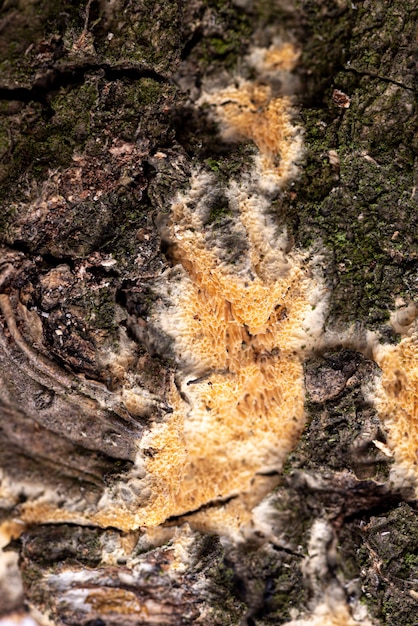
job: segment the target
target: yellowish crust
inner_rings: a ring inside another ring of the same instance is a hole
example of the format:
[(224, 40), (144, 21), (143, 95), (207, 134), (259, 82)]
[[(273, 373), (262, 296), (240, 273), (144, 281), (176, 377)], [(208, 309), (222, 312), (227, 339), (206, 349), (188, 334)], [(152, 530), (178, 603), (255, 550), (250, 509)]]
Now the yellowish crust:
[(238, 140), (249, 139), (253, 141), (259, 150), (260, 156), (261, 174), (265, 176), (270, 173), (274, 176), (279, 184), (284, 184), (294, 172), (294, 163), (300, 156), (302, 144), (298, 129), (292, 121), (292, 112), (290, 99), (286, 97), (273, 97), (271, 86), (245, 81), (236, 87), (232, 86), (213, 93), (206, 93), (201, 99), (201, 103), (207, 102), (214, 107), (215, 116), (221, 123), (223, 133), (226, 139)]
[(293, 70), (300, 56), (300, 50), (295, 47), (292, 43), (287, 42), (279, 46), (273, 45), (264, 51), (263, 58), (264, 67), (268, 71), (281, 71), (279, 70), (289, 71)]
[(413, 332), (410, 336), (404, 337), (398, 345), (379, 347), (374, 357), (382, 372), (374, 400), (379, 416), (383, 423), (388, 434), (388, 443), (393, 452), (398, 468), (402, 468), (405, 475), (411, 477), (418, 484), (418, 334)]
[[(209, 195), (216, 182), (204, 173), (195, 173), (188, 193), (177, 198), (172, 207), (170, 232), (174, 260), (181, 269), (171, 279), (171, 296), (175, 301), (169, 311), (162, 311), (159, 322), (165, 331), (174, 338), (179, 369), (178, 380), (179, 391), (173, 386), (170, 401), (175, 411), (166, 423), (158, 425), (140, 447), (153, 449), (152, 457), (146, 461), (146, 468), (154, 483), (152, 500), (136, 518), (143, 524), (151, 518), (185, 515), (208, 503), (246, 494), (256, 488), (257, 474), (279, 469), (286, 455), (295, 445), (305, 425), (303, 369), (304, 348), (314, 341), (309, 330), (322, 324), (323, 308), (314, 309), (319, 300), (326, 301), (326, 293), (321, 283), (297, 255), (285, 254), (279, 245), (280, 237), (267, 215), (268, 200), (248, 180), (232, 181), (225, 193), (239, 215), (236, 219), (247, 236), (248, 251), (240, 269), (221, 260), (217, 250), (207, 244), (210, 233), (204, 228), (205, 194)], [(260, 151), (264, 167), (274, 174), (275, 184), (280, 185), (292, 175), (295, 157), (300, 151), (296, 129), (291, 123), (290, 102), (285, 98), (271, 98), (270, 87), (245, 83), (239, 88), (227, 89), (211, 97), (211, 103), (219, 103), (225, 126), (255, 141)], [(228, 520), (236, 527), (237, 520), (248, 523), (248, 509), (242, 503), (234, 502), (215, 511), (205, 510), (206, 529), (216, 530)]]
[(326, 604), (318, 606), (312, 617), (287, 622), (284, 626), (373, 626), (371, 621), (366, 618), (359, 620), (355, 619), (351, 616), (348, 607), (342, 602), (332, 608), (331, 608)]
[[(238, 87), (231, 87), (206, 97), (213, 105), (228, 132), (253, 140), (259, 151), (253, 170), (223, 189), (234, 211), (236, 224), (247, 236), (248, 250), (237, 267), (222, 261), (218, 242), (212, 234), (213, 246), (207, 245), (211, 235), (205, 226), (205, 204), (216, 182), (209, 175), (197, 172), (192, 178), (189, 193), (178, 196), (172, 206), (170, 231), (177, 271), (165, 277), (165, 287), (172, 303), (170, 310), (162, 310), (155, 321), (174, 339), (178, 366), (177, 385), (173, 381), (168, 401), (173, 410), (164, 422), (155, 423), (139, 444), (140, 463), (145, 467), (149, 495), (135, 511), (119, 505), (114, 494), (104, 494), (98, 511), (85, 512), (58, 510), (46, 502), (26, 503), (23, 508), (25, 520), (78, 521), (84, 519), (103, 526), (112, 525), (124, 530), (163, 523), (168, 517), (188, 514), (209, 503), (258, 491), (254, 504), (266, 494), (259, 473), (279, 470), (286, 455), (295, 445), (305, 425), (303, 369), (304, 349), (313, 343), (322, 326), (326, 291), (300, 256), (283, 252), (285, 235), (279, 233), (268, 216), (269, 200), (259, 183), (264, 176), (270, 177), (276, 190), (295, 173), (295, 161), (302, 153), (300, 134), (293, 124), (289, 98), (273, 97), (269, 85), (245, 82)], [(207, 530), (223, 527), (228, 519), (237, 528), (237, 520), (248, 523), (250, 506), (241, 502), (235, 502), (208, 515)], [(287, 45), (280, 50), (270, 48), (263, 57), (266, 70), (278, 64), (283, 71), (292, 67), (298, 52)]]
[[(237, 537), (243, 527), (250, 524), (252, 508), (269, 492), (276, 479), (262, 477), (263, 472), (280, 469), (286, 454), (294, 447), (305, 425), (303, 372), (304, 348), (313, 344), (322, 324), (326, 290), (297, 254), (284, 254), (278, 243), (280, 239), (266, 216), (266, 198), (245, 180), (231, 182), (226, 194), (238, 209), (239, 220), (248, 240), (247, 264), (239, 271), (221, 261), (217, 251), (207, 245), (203, 220), (194, 200), (212, 185), (212, 179), (197, 173), (187, 195), (179, 196), (172, 206), (170, 234), (174, 247), (174, 259), (181, 270), (170, 281), (173, 303), (170, 311), (161, 311), (158, 322), (174, 339), (179, 372), (177, 384), (173, 383), (167, 400), (173, 411), (164, 422), (155, 424), (139, 444), (141, 461), (145, 466), (152, 492), (147, 503), (135, 511), (109, 498), (99, 512), (72, 511), (55, 507), (50, 501), (26, 502), (22, 507), (22, 516), (26, 523), (66, 521), (116, 527), (127, 532), (133, 528), (157, 526), (172, 516), (186, 515), (195, 528)], [(272, 180), (276, 188), (286, 183), (296, 172), (295, 163), (302, 153), (302, 139), (296, 126), (292, 122), (290, 99), (274, 97), (269, 85), (245, 82), (204, 96), (201, 101), (211, 104), (227, 138), (252, 140), (259, 150), (253, 174)], [(418, 344), (416, 334), (403, 338), (399, 345), (376, 349), (375, 359), (383, 372), (375, 400), (376, 407), (387, 430), (396, 461), (418, 476), (418, 421)], [(95, 588), (85, 599), (96, 611), (135, 615), (146, 619), (153, 609), (152, 603), (142, 602), (128, 590)], [(287, 626), (370, 626), (370, 620), (354, 620), (344, 602), (331, 607), (331, 602), (318, 605), (311, 617), (290, 621)], [(291, 71), (299, 53), (289, 44), (259, 53), (265, 71)], [(147, 400), (129, 388), (122, 395), (131, 414), (142, 414)], [(23, 528), (13, 523), (2, 525), (2, 532), (16, 537)], [(198, 510), (213, 501), (218, 506)]]
[(141, 602), (135, 593), (131, 591), (118, 588), (109, 587), (111, 586), (92, 590), (84, 599), (85, 604), (90, 605), (93, 610), (100, 614), (105, 615), (109, 613), (120, 615), (137, 616), (145, 619), (149, 616), (149, 612), (146, 600)]

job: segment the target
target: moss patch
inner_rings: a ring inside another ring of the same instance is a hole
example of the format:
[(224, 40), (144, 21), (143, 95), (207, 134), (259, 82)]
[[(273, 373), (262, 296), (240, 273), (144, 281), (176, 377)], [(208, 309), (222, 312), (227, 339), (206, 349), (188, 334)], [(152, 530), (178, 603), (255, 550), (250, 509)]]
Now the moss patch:
[[(408, 86), (408, 71), (405, 87), (388, 80), (399, 62), (407, 66), (415, 45), (412, 41), (413, 17), (405, 2), (398, 0), (391, 8), (395, 25), (378, 11), (379, 2), (372, 6), (366, 1), (355, 11), (348, 8), (338, 8), (341, 3), (301, 2), (307, 24), (312, 24), (312, 38), (304, 50), (302, 63), (309, 71), (306, 105), (302, 115), (307, 150), (306, 163), (299, 180), (289, 195), (288, 222), (299, 243), (305, 246), (321, 243), (327, 250), (328, 281), (332, 289), (330, 316), (334, 322), (362, 321), (370, 328), (383, 326), (397, 294), (412, 300), (418, 292), (410, 276), (417, 257), (414, 235), (418, 227), (418, 213), (412, 191), (414, 187), (413, 169), (417, 122), (412, 93)], [(333, 96), (335, 90), (343, 91), (349, 99), (349, 108), (341, 107)], [(402, 59), (398, 58), (400, 52), (395, 42), (404, 42), (404, 28), (411, 36), (411, 43), (403, 48)], [(320, 28), (326, 35), (319, 37), (314, 28), (319, 28), (318, 10), (330, 28)], [(375, 44), (377, 33), (384, 43)]]
[(387, 513), (371, 517), (366, 524), (356, 521), (345, 528), (342, 534), (340, 547), (341, 567), (348, 578), (353, 576), (353, 569), (360, 578), (364, 600), (367, 604), (372, 617), (377, 618), (382, 626), (397, 626), (401, 623), (410, 626), (415, 626), (417, 600), (411, 590), (415, 591), (418, 572), (418, 565), (416, 557), (418, 550), (418, 523), (416, 513), (408, 504), (404, 503)]

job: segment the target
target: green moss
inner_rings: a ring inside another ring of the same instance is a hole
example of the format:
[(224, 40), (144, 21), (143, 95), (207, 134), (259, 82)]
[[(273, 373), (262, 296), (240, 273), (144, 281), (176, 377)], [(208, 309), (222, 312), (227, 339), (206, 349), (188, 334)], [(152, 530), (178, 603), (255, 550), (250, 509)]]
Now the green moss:
[[(397, 626), (401, 623), (410, 626), (416, 625), (416, 602), (408, 590), (413, 588), (418, 575), (418, 524), (416, 514), (405, 502), (385, 513), (371, 517), (366, 524), (356, 521), (344, 527), (340, 540), (341, 563), (346, 577), (356, 578), (360, 577), (363, 594), (362, 599), (367, 604), (370, 614), (384, 626)], [(347, 557), (351, 562), (351, 569), (347, 571)]]
[(8, 240), (9, 236), (10, 225), (12, 224), (14, 217), (16, 213), (16, 207), (10, 206), (3, 206), (0, 212), (0, 241), (4, 240)]
[(104, 287), (85, 297), (80, 304), (81, 304), (86, 312), (86, 319), (90, 326), (100, 329), (111, 331), (117, 331), (118, 325), (115, 319), (115, 289), (113, 288)]
[(271, 613), (268, 620), (266, 620), (266, 624), (271, 623), (279, 624), (291, 619), (293, 609), (300, 611), (305, 601), (305, 591), (303, 586), (301, 572), (290, 566), (281, 568), (278, 575), (274, 577), (274, 588), (269, 599)]
[[(45, 46), (54, 46), (53, 36), (59, 36), (69, 27), (76, 28), (81, 33), (84, 21), (84, 10), (85, 2), (81, 0), (73, 2), (69, 0), (60, 1), (56, 0), (51, 0), (47, 2), (19, 2), (17, 7), (12, 3), (8, 3), (2, 8), (1, 13), (2, 19), (9, 25), (0, 35), (0, 47), (1, 55), (0, 72), (2, 76), (2, 83), (13, 85), (18, 81), (28, 84), (34, 77), (37, 71), (36, 62), (36, 56), (39, 51), (37, 47), (40, 41)], [(9, 37), (12, 30), (14, 37)]]
[[(413, 91), (387, 81), (386, 77), (412, 86), (409, 60), (413, 54), (411, 40), (415, 27), (410, 5), (403, 0), (392, 3), (388, 11), (382, 9), (382, 2), (351, 8), (349, 3), (319, 2), (312, 0), (301, 0), (296, 4), (303, 15), (308, 33), (302, 53), (301, 65), (307, 73), (303, 96), (305, 104), (302, 114), (307, 152), (306, 161), (300, 180), (292, 190), (297, 195), (287, 215), (288, 223), (298, 242), (305, 246), (322, 244), (326, 251), (329, 284), (332, 290), (331, 318), (344, 324), (355, 321), (364, 323), (369, 327), (382, 327), (386, 322), (396, 294), (412, 300), (418, 296), (410, 271), (416, 245), (412, 234), (418, 227), (418, 216), (411, 192), (414, 186), (413, 167), (417, 145), (415, 132), (417, 121), (413, 99)], [(350, 99), (349, 109), (339, 108), (332, 98), (334, 88), (343, 91)], [(336, 151), (340, 165), (331, 165), (329, 155), (330, 150)]]
[[(218, 135), (214, 135), (213, 139), (208, 142), (205, 146), (205, 153), (204, 163), (209, 170), (215, 174), (220, 186), (224, 187), (231, 180), (238, 179), (243, 172), (252, 166), (255, 151), (256, 151), (254, 144), (250, 142), (244, 142), (237, 144), (222, 144)], [(197, 161), (202, 158), (202, 155), (198, 155)], [(206, 156), (208, 152), (211, 156)]]
[(149, 78), (145, 78), (141, 80), (138, 91), (138, 100), (141, 105), (155, 105), (159, 101), (167, 87)]
[(331, 84), (337, 68), (344, 66), (349, 50), (348, 42), (350, 41), (352, 27), (358, 14), (357, 7), (349, 3), (343, 3), (326, 0), (320, 3), (315, 0), (296, 0), (295, 6), (301, 13), (300, 19), (304, 26), (301, 66), (309, 71), (309, 78), (304, 86), (304, 99), (308, 102), (316, 101), (320, 107), (323, 91)]
[(215, 53), (220, 56), (224, 56), (225, 55), (232, 50), (233, 50), (233, 46), (231, 42), (228, 42), (223, 39), (215, 37), (209, 40), (211, 46), (212, 46)]
[[(130, 6), (129, 10), (119, 10), (109, 11), (106, 19), (98, 19), (93, 29), (96, 49), (112, 63), (123, 62), (137, 63), (163, 73), (170, 73), (178, 62), (181, 48), (182, 20), (184, 4), (181, 0), (166, 2), (151, 0), (144, 0), (140, 3)], [(112, 33), (112, 39), (108, 38), (108, 33)]]
[(232, 216), (232, 212), (229, 207), (227, 197), (220, 195), (212, 205), (210, 208), (209, 216), (207, 221), (207, 225), (217, 226), (224, 222), (225, 218)]
[(239, 59), (245, 54), (249, 41), (252, 29), (251, 24), (251, 17), (244, 11), (237, 11), (229, 0), (205, 0), (205, 4), (211, 12), (211, 35), (202, 39), (192, 52), (191, 57), (197, 59), (202, 69), (213, 72), (221, 67), (223, 71), (234, 67)]
[[(142, 138), (149, 142), (151, 149), (154, 144), (164, 144), (171, 138), (169, 126), (170, 122), (169, 112), (177, 90), (173, 85), (162, 84), (148, 78), (144, 78), (139, 81), (126, 79), (110, 82), (105, 80), (99, 83), (100, 97), (100, 107), (97, 111), (94, 118), (96, 134), (102, 129), (106, 129), (106, 134), (111, 133), (113, 137), (118, 137), (126, 141), (131, 141), (140, 128)], [(95, 150), (94, 142), (88, 149)]]
[(217, 160), (212, 158), (208, 158), (205, 162), (209, 169), (213, 172), (219, 172), (221, 167), (218, 161)]
[(403, 559), (403, 563), (400, 572), (403, 578), (407, 579), (411, 577), (414, 578), (418, 571), (418, 555), (415, 553), (409, 553), (404, 555)]
[[(415, 298), (418, 291), (411, 291), (408, 268), (413, 259), (414, 242), (412, 233), (418, 226), (418, 216), (411, 194), (413, 186), (413, 137), (411, 133), (413, 122), (409, 106), (410, 94), (402, 93), (402, 107), (386, 95), (387, 84), (370, 80), (358, 87), (358, 97), (353, 93), (350, 109), (337, 111), (330, 101), (328, 109), (308, 109), (303, 112), (303, 121), (306, 132), (307, 160), (300, 179), (295, 187), (296, 201), (291, 204), (287, 219), (299, 242), (306, 246), (321, 242), (327, 249), (333, 272), (332, 283), (331, 317), (344, 322), (362, 321), (371, 327), (386, 323), (395, 295)], [(332, 167), (329, 157), (329, 150), (337, 151), (340, 166)], [(369, 118), (365, 113), (370, 105)]]
[(237, 597), (236, 590), (236, 584), (237, 580), (236, 573), (231, 562), (225, 558), (225, 553), (218, 536), (202, 536), (198, 567), (200, 571), (203, 571), (206, 579), (206, 593), (209, 599), (210, 613), (209, 622), (215, 626), (237, 626), (241, 623), (242, 617), (246, 612), (247, 606)]
[(97, 95), (95, 85), (88, 81), (77, 88), (69, 88), (61, 90), (51, 102), (54, 112), (53, 116), (48, 119), (41, 105), (36, 103), (23, 106), (19, 112), (19, 127), (15, 122), (10, 122), (10, 130), (13, 139), (11, 149), (3, 168), (2, 185), (0, 189), (0, 197), (10, 201), (10, 191), (11, 185), (15, 192), (19, 192), (19, 187), (13, 183), (20, 179), (33, 176), (37, 180), (42, 180), (47, 176), (48, 170), (67, 166), (72, 160), (72, 155), (76, 149), (81, 150), (89, 133), (90, 112), (94, 105)]

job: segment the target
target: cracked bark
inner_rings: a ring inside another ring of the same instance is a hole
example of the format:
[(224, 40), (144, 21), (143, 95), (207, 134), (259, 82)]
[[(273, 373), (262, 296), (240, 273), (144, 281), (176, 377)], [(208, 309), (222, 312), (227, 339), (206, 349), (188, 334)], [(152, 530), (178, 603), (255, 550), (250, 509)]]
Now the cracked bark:
[[(172, 342), (151, 324), (152, 312), (160, 297), (155, 283), (172, 262), (164, 224), (174, 193), (188, 186), (193, 168), (212, 170), (221, 182), (236, 176), (254, 156), (252, 142), (225, 143), (204, 108), (195, 108), (203, 84), (237, 73), (251, 46), (269, 47), (276, 38), (295, 41), (303, 53), (293, 76), (306, 144), (305, 162), (299, 178), (271, 201), (278, 225), (286, 225), (296, 247), (321, 246), (325, 276), (332, 293), (327, 328), (339, 334), (355, 322), (360, 340), (366, 330), (377, 330), (388, 344), (399, 340), (387, 318), (397, 298), (407, 303), (417, 299), (417, 217), (416, 48), (417, 10), (408, 2), (354, 2), (305, 0), (297, 2), (207, 0), (120, 2), (3, 3), (0, 15), (0, 200), (1, 279), (0, 382), (0, 506), (5, 560), (0, 585), (0, 616), (29, 606), (58, 624), (108, 625), (133, 624), (284, 624), (303, 615), (308, 621), (325, 595), (347, 604), (357, 624), (369, 616), (376, 625), (415, 624), (418, 593), (418, 527), (414, 486), (392, 484), (385, 428), (365, 396), (364, 387), (379, 372), (370, 355), (338, 342), (305, 362), (308, 423), (296, 449), (290, 454), (269, 502), (269, 512), (239, 544), (183, 524), (192, 518), (173, 519), (157, 530), (132, 529), (114, 513), (113, 520), (94, 517), (105, 492), (112, 493), (116, 503), (135, 509), (147, 498), (146, 475), (135, 474), (136, 444), (151, 425), (170, 417), (169, 380), (177, 374)], [(123, 392), (126, 380), (134, 379), (142, 402)], [(30, 504), (48, 501), (49, 511), (30, 514)], [(348, 108), (332, 99), (334, 89), (346, 95)], [(75, 513), (71, 524), (59, 515), (68, 507)], [(81, 517), (92, 510), (90, 523)]]

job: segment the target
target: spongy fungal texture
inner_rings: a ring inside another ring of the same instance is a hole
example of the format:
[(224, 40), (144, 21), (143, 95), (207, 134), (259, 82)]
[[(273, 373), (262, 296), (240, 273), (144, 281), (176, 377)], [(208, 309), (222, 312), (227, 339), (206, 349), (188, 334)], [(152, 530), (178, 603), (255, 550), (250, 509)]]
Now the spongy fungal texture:
[(289, 42), (279, 47), (274, 46), (268, 49), (255, 48), (248, 58), (248, 63), (258, 71), (264, 82), (257, 82), (237, 79), (235, 84), (219, 90), (203, 92), (199, 104), (210, 104), (214, 116), (220, 124), (224, 140), (238, 141), (244, 139), (251, 139), (260, 151), (255, 160), (255, 170), (252, 175), (257, 175), (260, 188), (267, 189), (271, 186), (282, 185), (297, 174), (297, 162), (301, 156), (303, 143), (300, 128), (294, 123), (290, 97), (276, 96), (272, 84), (268, 84), (269, 78), (277, 80), (279, 75), (285, 85), (288, 80), (289, 73), (293, 68), (299, 55), (297, 50)]
[(300, 56), (300, 52), (292, 43), (276, 41), (268, 48), (255, 47), (248, 56), (247, 61), (250, 65), (256, 69), (261, 76), (272, 73), (276, 74), (281, 71), (289, 72), (294, 68)]
[[(402, 312), (410, 314), (413, 310), (412, 321), (407, 319), (410, 323), (403, 325), (405, 335), (397, 345), (375, 346), (374, 351), (374, 358), (382, 371), (381, 377), (377, 384), (373, 400), (380, 417), (388, 433), (388, 442), (393, 451), (396, 463), (395, 472), (399, 476), (414, 482), (418, 494), (418, 324), (414, 319), (417, 312), (416, 308), (410, 306)], [(398, 331), (402, 330), (402, 326), (398, 323), (401, 316), (399, 312), (397, 316), (392, 316), (392, 323)]]
[[(267, 212), (272, 183), (277, 191), (294, 173), (301, 148), (298, 134), (290, 125), (291, 114), (289, 100), (277, 98), (270, 101), (268, 88), (246, 84), (241, 89), (222, 92), (220, 102), (235, 92), (238, 101), (226, 109), (225, 122), (231, 129), (253, 139), (259, 149), (263, 166), (270, 178), (269, 192), (261, 190), (254, 170), (223, 190), (237, 226), (247, 234), (248, 250), (236, 265), (224, 261), (216, 245), (209, 245), (212, 233), (206, 226), (207, 201), (217, 184), (214, 177), (204, 172), (195, 172), (188, 193), (178, 196), (172, 206), (170, 231), (175, 267), (164, 279), (166, 296), (172, 304), (160, 312), (158, 323), (174, 340), (178, 366), (177, 388), (173, 385), (171, 401), (174, 411), (166, 422), (157, 425), (141, 444), (144, 453), (151, 448), (152, 454), (146, 461), (146, 469), (154, 481), (152, 502), (136, 515), (139, 523), (159, 522), (197, 509), (205, 504), (244, 494), (256, 488), (257, 476), (280, 469), (285, 456), (295, 444), (305, 424), (303, 370), (304, 356), (322, 332), (327, 297), (325, 288), (309, 263), (300, 254), (286, 252), (286, 236), (277, 231)], [(208, 527), (212, 523), (206, 510)]]
[(325, 603), (318, 606), (311, 617), (304, 619), (299, 619), (286, 623), (285, 626), (368, 626), (372, 626), (370, 620), (366, 618), (358, 620), (352, 617), (346, 604), (341, 602), (340, 604), (331, 608)]
[[(248, 204), (257, 200), (240, 193), (243, 219), (254, 232), (249, 232), (250, 247), (248, 271), (237, 272), (218, 261), (215, 253), (205, 248), (202, 239), (203, 224), (198, 224), (196, 215), (192, 216), (187, 197), (180, 198), (173, 208), (173, 232), (176, 242), (175, 257), (184, 270), (177, 273), (172, 286), (173, 307), (160, 317), (163, 329), (174, 337), (180, 371), (182, 399), (178, 393), (177, 407), (168, 424), (161, 426), (149, 446), (158, 451), (147, 464), (147, 470), (163, 479), (158, 492), (166, 483), (174, 492), (165, 501), (171, 516), (193, 510), (211, 500), (228, 497), (249, 489), (256, 473), (280, 469), (284, 456), (294, 445), (304, 426), (303, 355), (321, 331), (325, 294), (319, 282), (295, 255), (286, 255), (278, 247), (274, 260), (269, 258), (269, 241), (266, 242), (266, 258), (261, 258), (257, 248), (257, 220), (247, 220)], [(180, 467), (175, 462), (177, 445), (186, 450), (186, 458)], [(202, 187), (202, 179), (196, 177), (190, 193), (194, 193), (196, 185)], [(272, 270), (268, 279), (267, 267)], [(173, 436), (178, 443), (173, 446)]]
[(255, 84), (251, 82), (243, 82), (237, 87), (230, 87), (213, 94), (206, 94), (202, 100), (216, 106), (216, 113), (222, 123), (224, 137), (232, 140), (247, 139), (253, 140), (260, 152), (259, 163), (262, 176), (272, 175), (281, 182), (285, 182), (295, 171), (295, 162), (300, 155), (301, 141), (296, 127), (292, 124), (289, 111), (290, 107), (290, 102), (288, 98), (273, 97), (269, 86)]

